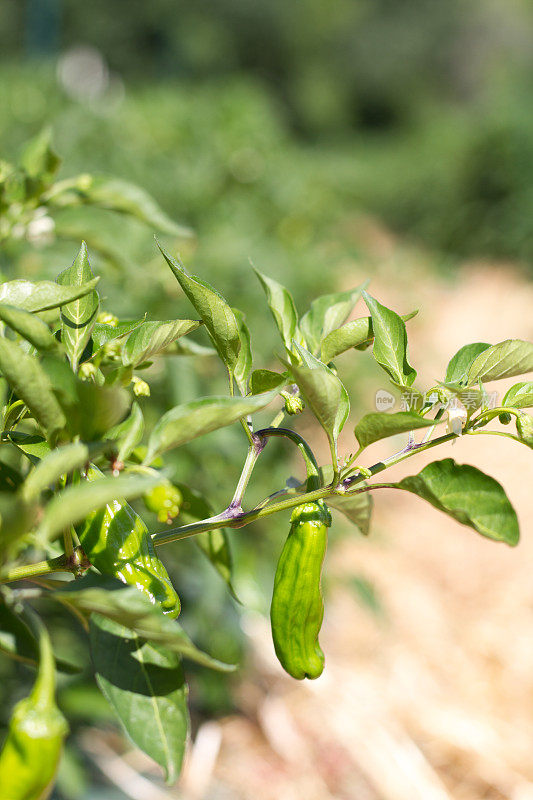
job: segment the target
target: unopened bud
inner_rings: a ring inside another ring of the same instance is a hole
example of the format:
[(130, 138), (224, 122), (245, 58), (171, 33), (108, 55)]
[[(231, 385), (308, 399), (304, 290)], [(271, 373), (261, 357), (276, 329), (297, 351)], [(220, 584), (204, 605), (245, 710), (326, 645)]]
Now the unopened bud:
[(103, 311), (98, 314), (97, 318), (97, 322), (100, 323), (109, 325), (115, 328), (118, 324), (118, 318), (110, 312)]
[(285, 400), (285, 412), (290, 415), (295, 415), (301, 413), (305, 407), (304, 403), (299, 395), (294, 395), (284, 392), (281, 393)]
[(86, 362), (81, 364), (78, 371), (78, 375), (82, 381), (87, 381), (94, 380), (97, 370), (94, 364), (90, 362)]
[(150, 388), (147, 382), (136, 376), (132, 377), (133, 388), (133, 392), (137, 397), (143, 396), (150, 397)]

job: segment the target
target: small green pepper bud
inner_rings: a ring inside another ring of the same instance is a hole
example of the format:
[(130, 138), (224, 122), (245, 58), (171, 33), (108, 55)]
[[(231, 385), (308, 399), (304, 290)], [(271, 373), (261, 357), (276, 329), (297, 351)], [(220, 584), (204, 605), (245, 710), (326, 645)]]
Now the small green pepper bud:
[(133, 384), (133, 392), (135, 396), (146, 396), (146, 397), (150, 396), (150, 388), (147, 382), (137, 376), (133, 376), (131, 380)]
[(504, 413), (499, 414), (499, 420), (501, 424), (507, 425), (511, 422), (512, 418), (511, 414), (507, 412), (502, 412)]
[(143, 498), (146, 508), (156, 514), (159, 521), (170, 524), (173, 519), (178, 516), (183, 500), (182, 494), (178, 488), (169, 483), (163, 485), (157, 486), (150, 490)]
[(97, 322), (100, 323), (109, 325), (112, 327), (117, 327), (118, 323), (118, 318), (110, 312), (103, 311), (98, 314), (97, 318)]
[(304, 403), (300, 396), (296, 394), (291, 394), (288, 392), (283, 391), (281, 394), (285, 400), (285, 412), (290, 415), (295, 415), (301, 413), (305, 407)]
[(120, 357), (121, 351), (121, 343), (118, 339), (113, 339), (105, 343), (103, 347), (103, 356), (108, 359), (116, 359)]
[(94, 380), (97, 372), (97, 369), (93, 363), (89, 362), (85, 362), (79, 366), (78, 374), (79, 378), (84, 381), (89, 381)]

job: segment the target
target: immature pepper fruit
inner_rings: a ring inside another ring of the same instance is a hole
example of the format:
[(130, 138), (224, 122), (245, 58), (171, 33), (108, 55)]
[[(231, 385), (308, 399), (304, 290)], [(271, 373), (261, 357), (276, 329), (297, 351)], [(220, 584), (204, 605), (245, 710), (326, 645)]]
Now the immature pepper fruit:
[(324, 656), (318, 641), (324, 610), (321, 586), (321, 573), (327, 545), (327, 530), (331, 523), (331, 516), (325, 502), (320, 501), (302, 504), (294, 509), (291, 516), (291, 528), (279, 559), (276, 572), (270, 613), (272, 633), (276, 654), (283, 668), (293, 677), (300, 680), (305, 678), (314, 679), (320, 676), (324, 668)]
[[(152, 539), (144, 522), (128, 503), (124, 501), (115, 500), (103, 508), (91, 513), (77, 530), (81, 546), (91, 564), (103, 574), (112, 575), (127, 584), (132, 585), (148, 596), (154, 605), (159, 605), (164, 613), (171, 617), (177, 617), (180, 611), (180, 600), (171, 582), (165, 567), (156, 554)], [(95, 466), (90, 466), (87, 472), (87, 480), (92, 481), (102, 477), (102, 473)]]
[(37, 679), (30, 695), (15, 706), (9, 727), (8, 734), (0, 758), (0, 795), (3, 800), (44, 800), (50, 796), (59, 763), (64, 739), (68, 731), (68, 724), (55, 704), (55, 663), (49, 637), (45, 629), (41, 626), (39, 638), (39, 647), (40, 655)]

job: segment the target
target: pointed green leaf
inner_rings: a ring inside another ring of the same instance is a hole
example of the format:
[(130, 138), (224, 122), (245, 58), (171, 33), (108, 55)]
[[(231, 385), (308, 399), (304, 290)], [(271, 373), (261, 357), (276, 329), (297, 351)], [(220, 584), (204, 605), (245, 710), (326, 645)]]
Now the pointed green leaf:
[(189, 728), (189, 719), (187, 701), (188, 694), (180, 658), (177, 654), (160, 645), (140, 638), (135, 632), (99, 615), (93, 615), (90, 622), (90, 639), (91, 655), (99, 688), (114, 710), (128, 739), (162, 767), (167, 784), (173, 784), (179, 776), (184, 754)]
[(140, 326), (144, 322), (144, 318), (137, 320), (128, 320), (120, 321), (115, 325), (96, 322), (92, 331), (93, 349), (93, 353), (98, 351), (102, 347), (109, 341), (124, 337)]
[(254, 268), (254, 270), (266, 294), (268, 304), (276, 324), (286, 348), (290, 350), (292, 346), (292, 341), (295, 340), (300, 344), (304, 343), (303, 337), (298, 326), (298, 316), (292, 295), (283, 285), (263, 274)]
[(50, 541), (67, 527), (79, 523), (93, 511), (103, 507), (118, 498), (123, 501), (134, 499), (143, 495), (152, 488), (162, 482), (161, 478), (144, 475), (127, 475), (123, 474), (117, 477), (106, 476), (94, 482), (84, 481), (77, 485), (70, 486), (56, 495), (46, 507), (43, 518), (38, 528), (37, 535), (43, 541)]
[(241, 342), (241, 346), (238, 358), (233, 370), (234, 377), (241, 394), (245, 395), (248, 390), (248, 380), (252, 366), (251, 338), (250, 332), (246, 324), (244, 316), (240, 310), (234, 308), (233, 310), (237, 323)]
[(183, 266), (158, 245), (161, 252), (186, 295), (202, 319), (220, 357), (231, 373), (237, 364), (241, 345), (238, 324), (234, 313), (223, 297), (213, 288), (208, 284), (193, 276), (188, 275)]
[(66, 426), (66, 418), (52, 390), (50, 380), (43, 370), (38, 360), (26, 353), (14, 342), (0, 337), (0, 370), (12, 389), (18, 397), (22, 399), (37, 422), (44, 430), (49, 438), (53, 438)]
[(263, 392), (270, 391), (276, 388), (280, 389), (289, 382), (287, 373), (282, 374), (269, 370), (263, 369), (259, 369), (253, 371), (250, 377), (250, 390), (252, 394), (259, 394)]
[(474, 343), (463, 346), (451, 359), (447, 367), (445, 379), (445, 383), (461, 383), (466, 379), (472, 364), (477, 356), (492, 346), (487, 343)]
[(402, 411), (394, 413), (375, 412), (366, 415), (356, 424), (354, 432), (361, 448), (365, 448), (377, 441), (395, 435), (434, 425), (436, 423), (431, 419), (427, 419), (412, 411)]
[[(81, 202), (89, 204), (120, 213), (135, 217), (152, 228), (172, 236), (187, 237), (193, 236), (190, 228), (176, 223), (165, 213), (151, 196), (142, 188), (121, 179), (96, 176), (91, 176), (90, 181), (86, 181), (79, 187), (78, 192)], [(56, 200), (60, 204), (60, 197)]]
[[(371, 317), (362, 317), (347, 323), (341, 327), (331, 332), (323, 339), (321, 347), (321, 360), (326, 363), (331, 361), (343, 353), (351, 349), (359, 349), (364, 350), (374, 342), (374, 336)], [(405, 322), (417, 315), (418, 311), (416, 310), (405, 315), (401, 315), (401, 319)]]
[(125, 365), (137, 366), (168, 347), (172, 342), (198, 328), (201, 322), (192, 320), (174, 320), (170, 321), (154, 321), (144, 322), (137, 326), (127, 338), (122, 351), (122, 360)]
[(503, 399), (502, 405), (506, 407), (519, 408), (533, 407), (533, 382), (521, 382), (514, 385), (508, 390)]
[(106, 437), (118, 442), (118, 460), (125, 461), (141, 440), (144, 430), (144, 420), (142, 411), (138, 403), (133, 402), (130, 415), (124, 421), (107, 431)]
[[(82, 354), (91, 337), (92, 329), (96, 321), (99, 305), (99, 298), (96, 290), (63, 306), (61, 312), (61, 339), (66, 351), (73, 370), (76, 372)], [(57, 276), (57, 284), (65, 286), (79, 286), (91, 280), (93, 276), (89, 263), (86, 245), (84, 241), (72, 265)]]
[(459, 522), (472, 528), (485, 537), (511, 545), (516, 545), (519, 540), (519, 530), (517, 516), (503, 488), (496, 480), (470, 465), (460, 465), (449, 458), (426, 465), (418, 475), (403, 478), (396, 486), (418, 495), (440, 510), (450, 515)]
[(523, 340), (507, 340), (490, 347), (480, 354), (473, 362), (468, 373), (468, 385), (472, 385), (479, 380), (486, 382), (524, 374), (533, 371), (533, 343)]
[(345, 388), (339, 378), (324, 364), (297, 343), (293, 343), (293, 349), (303, 360), (303, 366), (286, 365), (298, 386), (305, 401), (325, 431), (331, 444), (336, 447), (338, 436), (344, 425), (348, 416), (350, 408), (348, 395)]
[[(34, 633), (22, 618), (16, 613), (4, 602), (0, 602), (0, 653), (8, 656), (15, 660), (34, 667), (38, 667), (39, 659), (39, 646)], [(69, 662), (64, 661), (56, 656), (55, 662), (58, 669), (68, 674), (80, 673), (80, 668)]]
[(40, 351), (47, 351), (57, 349), (59, 345), (56, 339), (47, 326), (40, 318), (29, 312), (11, 305), (0, 303), (0, 320), (2, 321), (14, 331)]
[(243, 398), (237, 397), (207, 397), (178, 406), (165, 413), (154, 428), (149, 440), (145, 463), (149, 464), (159, 455), (168, 450), (182, 445), (198, 437), (228, 425), (264, 407), (277, 396), (277, 390), (263, 394)]
[(61, 286), (51, 281), (41, 281), (36, 283), (23, 279), (14, 280), (0, 284), (0, 303), (6, 303), (31, 312), (39, 312), (56, 308), (92, 293), (99, 280), (99, 276), (88, 282), (74, 286)]
[(307, 344), (307, 349), (314, 353), (320, 348), (321, 341), (345, 322), (360, 298), (362, 289), (369, 285), (367, 280), (363, 285), (352, 290), (324, 295), (314, 300), (311, 304), (310, 308), (303, 316), (300, 322), (300, 327)]
[(405, 324), (401, 317), (393, 311), (387, 308), (363, 291), (363, 296), (371, 314), (374, 337), (373, 355), (375, 359), (396, 383), (408, 387), (412, 385), (416, 377), (416, 371), (410, 364), (408, 360), (407, 337)]
[(20, 165), (31, 178), (36, 179), (41, 179), (46, 182), (51, 181), (58, 169), (61, 163), (61, 159), (54, 153), (51, 147), (52, 130), (47, 126), (35, 137), (28, 142), (25, 147), (20, 160)]
[(50, 452), (50, 446), (46, 440), (42, 436), (35, 434), (29, 434), (14, 430), (5, 433), (5, 437), (21, 452), (25, 455), (32, 464), (36, 464)]
[(163, 613), (159, 605), (152, 603), (149, 597), (134, 586), (125, 584), (115, 578), (90, 573), (75, 581), (66, 583), (59, 589), (54, 591), (50, 596), (73, 605), (85, 614), (97, 613), (115, 622), (125, 626), (139, 636), (161, 645), (178, 654), (201, 665), (221, 671), (234, 671), (235, 665), (220, 662), (197, 648), (176, 619), (171, 618)]

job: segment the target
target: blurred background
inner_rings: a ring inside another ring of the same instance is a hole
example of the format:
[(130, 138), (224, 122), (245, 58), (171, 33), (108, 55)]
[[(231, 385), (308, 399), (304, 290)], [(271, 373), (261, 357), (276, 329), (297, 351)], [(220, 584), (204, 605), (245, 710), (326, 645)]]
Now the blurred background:
[[(301, 0), (297, 3), (235, 0), (113, 0), (3, 0), (0, 4), (0, 159), (15, 161), (25, 141), (49, 124), (64, 178), (83, 172), (111, 175), (137, 183), (152, 194), (171, 218), (193, 230), (192, 237), (160, 236), (166, 246), (246, 313), (258, 366), (275, 368), (279, 343), (250, 263), (289, 286), (302, 313), (315, 294), (355, 287), (368, 276), (374, 296), (401, 313), (422, 308), (409, 327), (412, 361), (429, 387), (442, 376), (448, 359), (463, 343), (533, 336), (533, 6), (526, 0), (403, 0)], [(286, 678), (275, 661), (267, 622), (274, 568), (288, 524), (284, 518), (231, 534), (239, 608), (212, 569), (187, 542), (169, 546), (163, 553), (183, 600), (183, 624), (198, 643), (221, 658), (241, 660), (242, 670), (231, 680), (190, 665), (193, 738), (181, 785), (164, 789), (155, 769), (122, 740), (104, 701), (90, 685), (91, 665), (80, 676), (62, 677), (60, 700), (74, 731), (53, 800), (240, 798), (383, 800), (530, 800), (533, 796), (533, 597), (529, 452), (500, 439), (477, 438), (440, 453), (482, 467), (503, 483), (520, 516), (523, 540), (517, 552), (481, 539), (416, 499), (380, 492), (370, 539), (336, 518), (326, 570), (325, 674), (306, 686)], [(154, 246), (151, 227), (96, 208), (60, 211), (46, 236), (8, 241), (0, 251), (1, 277), (52, 278), (72, 261), (82, 237), (88, 241), (94, 271), (102, 275), (103, 307), (125, 316), (146, 313), (154, 320), (189, 315), (188, 306)], [(246, 450), (241, 431), (231, 427), (182, 449), (174, 458), (175, 479), (205, 487), (221, 509), (231, 496)], [(224, 388), (224, 376), (214, 358), (168, 357), (147, 376), (158, 410)], [(374, 408), (375, 391), (387, 385), (368, 357), (354, 352), (339, 359), (341, 376), (351, 391), (353, 421)], [(287, 455), (280, 443), (270, 442), (251, 488), (250, 503), (285, 484)], [(57, 646), (86, 660), (83, 633), (53, 608)], [(32, 674), (1, 661), (0, 724), (7, 721), (14, 689)], [(328, 453), (320, 435), (304, 416), (297, 424), (325, 461)], [(396, 443), (373, 446), (372, 462), (392, 451)], [(348, 424), (343, 451), (355, 449)], [(422, 466), (396, 467), (395, 479)]]

